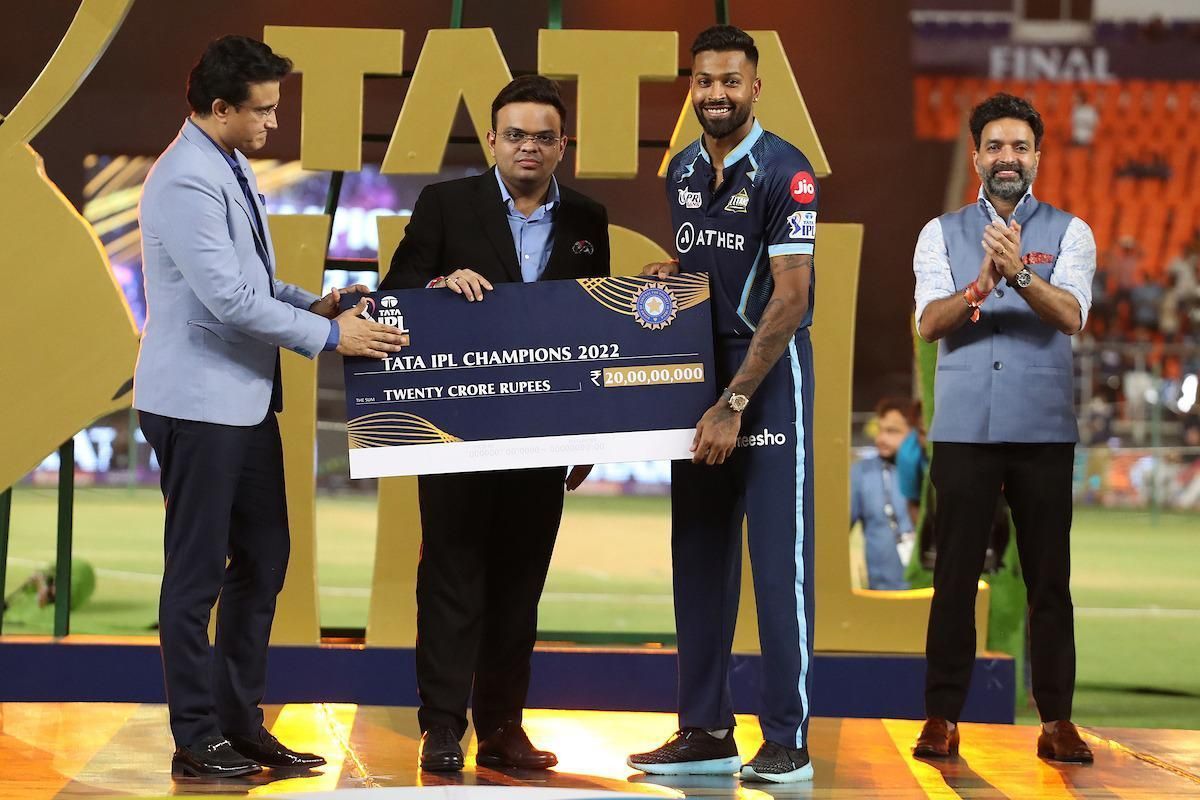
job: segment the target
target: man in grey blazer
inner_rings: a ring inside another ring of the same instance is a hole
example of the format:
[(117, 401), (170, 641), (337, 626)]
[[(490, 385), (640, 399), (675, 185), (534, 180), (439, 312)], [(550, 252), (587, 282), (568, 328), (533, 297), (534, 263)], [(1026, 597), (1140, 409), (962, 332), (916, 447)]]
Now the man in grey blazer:
[[(322, 298), (275, 279), (275, 257), (262, 198), (244, 154), (259, 150), (275, 127), (280, 80), (290, 72), (292, 63), (251, 38), (228, 36), (211, 43), (188, 77), (187, 98), (193, 112), (174, 141), (159, 158), (146, 180), (139, 211), (148, 313), (135, 374), (134, 399), (143, 431), (159, 459), (165, 506), (165, 561), (160, 602), (160, 637), (172, 731), (177, 747), (172, 764), (174, 775), (225, 777), (252, 774), (264, 767), (312, 768), (325, 760), (285, 748), (263, 728), (260, 704), (264, 692), (267, 648), (277, 596), (283, 585), (290, 546), (280, 436), (275, 414), (283, 409), (278, 348), (284, 347), (311, 359), (324, 349), (348, 355), (384, 357), (408, 342), (396, 330), (358, 317), (366, 303), (339, 315), (339, 290)], [(210, 653), (207, 622), (220, 594), (215, 650)]]

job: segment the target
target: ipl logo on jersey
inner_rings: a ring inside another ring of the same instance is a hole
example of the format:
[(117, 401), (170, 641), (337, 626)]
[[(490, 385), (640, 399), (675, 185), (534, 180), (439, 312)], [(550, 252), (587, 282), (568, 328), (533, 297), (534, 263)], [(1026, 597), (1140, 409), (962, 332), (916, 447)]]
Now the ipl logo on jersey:
[(789, 227), (788, 237), (795, 239), (811, 239), (815, 238), (817, 218), (817, 211), (798, 211), (791, 214), (787, 219)]
[(652, 282), (647, 284), (636, 297), (633, 304), (635, 318), (641, 327), (653, 330), (660, 330), (671, 324), (675, 318), (678, 307), (677, 301), (671, 289), (665, 284)]

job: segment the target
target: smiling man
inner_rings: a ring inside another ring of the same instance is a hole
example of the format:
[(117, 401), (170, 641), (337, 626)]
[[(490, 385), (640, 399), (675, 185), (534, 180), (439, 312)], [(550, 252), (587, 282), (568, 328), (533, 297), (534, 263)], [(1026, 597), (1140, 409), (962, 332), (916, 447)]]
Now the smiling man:
[[(653, 774), (741, 774), (743, 780), (789, 783), (813, 778), (807, 747), (813, 631), (813, 364), (809, 327), (812, 321), (817, 188), (812, 165), (796, 147), (762, 128), (752, 113), (761, 88), (754, 39), (736, 27), (715, 26), (701, 33), (692, 46), (691, 100), (704, 134), (671, 160), (666, 187), (680, 261), (647, 265), (643, 274), (665, 277), (678, 271), (709, 273), (716, 338), (716, 368), (723, 391), (697, 423), (692, 460), (672, 464), (672, 556), (679, 659), (679, 731), (659, 749), (629, 757), (629, 766)], [(736, 746), (728, 674), (740, 589), (743, 517), (747, 520), (762, 656), (760, 719), (765, 741), (751, 761), (743, 764)]]
[[(422, 733), (419, 758), (422, 770), (461, 771), (464, 761), (460, 741), (466, 730), (468, 700), (479, 744), (476, 762), (482, 766), (539, 769), (555, 766), (555, 754), (534, 748), (522, 728), (522, 715), (530, 678), (530, 660), (536, 637), (537, 611), (563, 509), (565, 487), (572, 490), (586, 478), (591, 466), (577, 466), (568, 474), (565, 467), (421, 476), (418, 482), (423, 539), (417, 577), (416, 671), (421, 704), (418, 715)], [(481, 175), (429, 185), (422, 191), (381, 289), (415, 288), (448, 289), (471, 303), (481, 302), (497, 282), (529, 283), (609, 275), (607, 216), (603, 206), (557, 182), (553, 174), (566, 152), (566, 110), (555, 82), (541, 76), (523, 76), (513, 81), (494, 98), (488, 143), (497, 165)], [(462, 324), (470, 325), (472, 308), (461, 309)]]
[(1000, 93), (979, 104), (970, 115), (974, 166), (982, 182), (977, 202), (930, 221), (921, 232), (914, 257), (916, 315), (919, 334), (927, 341), (939, 340), (934, 413), (929, 439), (934, 443), (930, 475), (936, 491), (934, 592), (927, 632), (926, 722), (913, 751), (919, 757), (947, 757), (957, 752), (960, 736), (957, 721), (965, 700), (976, 647), (974, 604), (997, 500), (1002, 490), (1011, 508), (1028, 599), (1033, 694), (1044, 726), (1036, 748), (1039, 756), (1059, 761), (1090, 762), (1093, 755), (1070, 721), (1075, 674), (1073, 610), (1069, 587), (1074, 443), (1079, 440), (1074, 407), (1071, 335), (1083, 329), (1090, 305), (1096, 250), (1091, 230), (1080, 218), (1035, 199), (1032, 190), (1041, 156), (1043, 119), (1027, 100)]

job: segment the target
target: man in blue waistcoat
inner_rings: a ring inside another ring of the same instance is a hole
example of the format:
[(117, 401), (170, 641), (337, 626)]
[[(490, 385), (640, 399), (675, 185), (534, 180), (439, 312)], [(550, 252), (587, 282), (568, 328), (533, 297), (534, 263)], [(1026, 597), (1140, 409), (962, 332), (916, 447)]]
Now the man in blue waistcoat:
[(1090, 762), (1093, 755), (1070, 721), (1075, 675), (1073, 611), (1069, 588), (1072, 466), (1078, 434), (1073, 402), (1073, 369), (1070, 336), (1083, 329), (1090, 305), (1096, 250), (1092, 231), (1082, 220), (1036, 199), (1030, 190), (1037, 173), (1044, 127), (1039, 113), (1024, 99), (1000, 93), (982, 102), (970, 114), (974, 165), (982, 184), (977, 202), (930, 221), (921, 232), (914, 257), (917, 330), (926, 341), (939, 341), (932, 440), (931, 478), (936, 491), (934, 594), (927, 633), (926, 722), (913, 751), (919, 757), (945, 757), (957, 753), (959, 738), (957, 723), (966, 695), (975, 652), (974, 602), (998, 495), (1002, 490), (1011, 508), (1028, 596), (1033, 694), (1044, 726), (1037, 745), (1038, 756), (1058, 761)]

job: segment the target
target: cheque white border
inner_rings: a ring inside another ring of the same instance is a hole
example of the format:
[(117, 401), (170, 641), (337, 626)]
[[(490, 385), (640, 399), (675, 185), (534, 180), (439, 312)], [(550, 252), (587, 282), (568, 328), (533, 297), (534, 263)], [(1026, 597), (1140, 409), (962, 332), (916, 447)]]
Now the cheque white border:
[(484, 471), (505, 469), (689, 458), (695, 428), (681, 429), (518, 438), (480, 441), (408, 445), (349, 449), (350, 478), (360, 478)]

